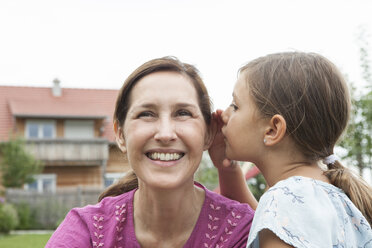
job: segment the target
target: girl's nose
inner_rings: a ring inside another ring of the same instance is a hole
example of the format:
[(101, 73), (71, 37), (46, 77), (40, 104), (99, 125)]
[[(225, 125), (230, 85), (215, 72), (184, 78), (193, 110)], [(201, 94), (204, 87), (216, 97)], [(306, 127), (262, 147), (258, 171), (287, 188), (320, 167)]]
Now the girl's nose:
[(229, 117), (229, 113), (230, 109), (229, 107), (224, 111), (222, 112), (221, 117), (222, 120), (224, 124), (227, 124)]
[(165, 143), (168, 143), (175, 140), (177, 137), (175, 130), (175, 127), (171, 120), (164, 118), (165, 119), (160, 119), (158, 125), (154, 138), (157, 141)]

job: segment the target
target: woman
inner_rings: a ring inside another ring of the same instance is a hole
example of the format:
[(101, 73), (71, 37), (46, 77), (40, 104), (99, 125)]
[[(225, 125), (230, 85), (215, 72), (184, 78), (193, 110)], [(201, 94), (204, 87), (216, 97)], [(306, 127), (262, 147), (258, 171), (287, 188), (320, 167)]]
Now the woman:
[(211, 118), (211, 108), (208, 93), (197, 71), (193, 66), (182, 63), (174, 58), (166, 57), (149, 61), (138, 68), (128, 77), (120, 91), (117, 101), (114, 116), (114, 128), (118, 146), (126, 155), (134, 172), (102, 193), (99, 204), (71, 210), (49, 241), (46, 247), (245, 247), (254, 211), (246, 204), (240, 204), (209, 191), (201, 185), (194, 182), (194, 175), (201, 161), (203, 150), (207, 150), (214, 136), (210, 128)]

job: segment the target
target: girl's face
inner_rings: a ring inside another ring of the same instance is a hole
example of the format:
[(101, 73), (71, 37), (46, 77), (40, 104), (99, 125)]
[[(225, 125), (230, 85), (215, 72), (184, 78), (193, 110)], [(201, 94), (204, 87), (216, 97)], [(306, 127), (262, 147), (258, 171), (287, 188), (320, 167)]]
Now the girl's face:
[(137, 82), (130, 94), (130, 106), (122, 131), (121, 140), (126, 151), (129, 163), (138, 177), (140, 188), (144, 183), (150, 187), (163, 189), (179, 187), (188, 183), (193, 184), (193, 176), (198, 167), (202, 157), (203, 150), (205, 149), (206, 125), (198, 103), (197, 93), (190, 79), (176, 72), (155, 72), (144, 77)]
[(257, 162), (258, 156), (263, 143), (264, 133), (262, 124), (260, 125), (262, 119), (260, 118), (256, 107), (249, 92), (249, 87), (246, 82), (244, 74), (241, 74), (236, 83), (234, 88), (232, 104), (223, 112), (222, 117), (224, 124), (222, 131), (225, 137), (226, 149), (226, 154), (229, 159), (244, 161)]

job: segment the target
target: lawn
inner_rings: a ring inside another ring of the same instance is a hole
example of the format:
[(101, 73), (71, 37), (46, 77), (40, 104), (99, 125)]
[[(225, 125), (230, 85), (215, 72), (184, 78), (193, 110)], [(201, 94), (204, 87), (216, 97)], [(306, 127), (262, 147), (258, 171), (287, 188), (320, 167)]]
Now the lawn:
[(10, 235), (0, 236), (0, 247), (9, 248), (44, 248), (44, 247), (51, 235), (52, 234), (21, 234), (23, 235), (13, 234), (15, 235)]

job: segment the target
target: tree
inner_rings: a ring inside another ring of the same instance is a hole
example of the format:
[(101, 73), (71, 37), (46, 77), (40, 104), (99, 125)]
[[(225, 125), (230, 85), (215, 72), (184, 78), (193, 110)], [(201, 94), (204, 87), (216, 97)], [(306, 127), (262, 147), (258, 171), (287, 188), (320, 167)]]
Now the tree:
[(34, 180), (33, 175), (40, 173), (43, 167), (42, 163), (26, 150), (24, 141), (20, 139), (12, 139), (11, 141), (0, 143), (0, 166), (2, 181), (3, 186), (8, 187), (21, 187), (27, 183), (32, 183)]
[(364, 91), (358, 95), (356, 93), (355, 88), (352, 87), (352, 107), (351, 116), (347, 131), (340, 144), (340, 146), (344, 148), (348, 151), (344, 158), (354, 161), (353, 165), (357, 167), (361, 175), (363, 168), (372, 168), (371, 163), (372, 159), (372, 87), (371, 64), (368, 51), (367, 33), (365, 28), (361, 27), (358, 39), (360, 48), (359, 50), (362, 73), (362, 77), (367, 85)]
[(195, 180), (203, 184), (204, 186), (210, 190), (214, 190), (218, 185), (219, 182), (218, 177), (218, 172), (216, 168), (214, 166), (207, 152), (205, 152), (204, 151), (202, 160), (198, 169), (195, 175)]
[(262, 174), (263, 173), (260, 173), (254, 177), (249, 179), (247, 182), (248, 186), (250, 190), (257, 200), (258, 201), (265, 191), (267, 186), (266, 182)]

